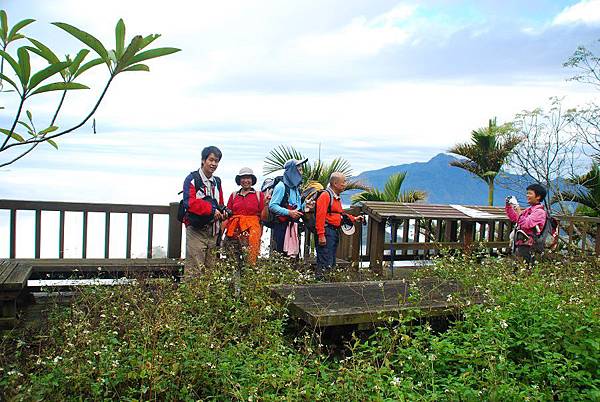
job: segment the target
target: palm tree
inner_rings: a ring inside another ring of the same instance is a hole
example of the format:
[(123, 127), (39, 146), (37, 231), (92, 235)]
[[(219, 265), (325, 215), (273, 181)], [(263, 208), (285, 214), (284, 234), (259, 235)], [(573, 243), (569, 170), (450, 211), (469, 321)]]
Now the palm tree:
[(579, 204), (576, 210), (576, 214), (599, 217), (600, 215), (600, 165), (598, 160), (593, 162), (589, 171), (581, 176), (577, 176), (567, 180), (568, 183), (573, 185), (573, 189), (563, 190), (554, 196), (552, 201), (561, 200), (565, 200), (575, 202)]
[(450, 165), (461, 168), (477, 176), (483, 180), (488, 184), (488, 204), (493, 206), (494, 181), (500, 171), (508, 156), (519, 143), (521, 139), (513, 134), (513, 128), (511, 124), (505, 124), (497, 127), (496, 118), (489, 120), (488, 127), (484, 127), (472, 131), (470, 143), (458, 144), (451, 148), (448, 152), (462, 156), (467, 160), (459, 160), (451, 162)]
[(419, 190), (414, 190), (402, 191), (402, 186), (406, 177), (406, 172), (400, 172), (390, 176), (384, 186), (384, 190), (383, 191), (373, 188), (357, 194), (352, 197), (352, 203), (355, 204), (360, 202), (369, 201), (400, 202), (413, 203), (426, 199), (426, 192)]
[[(303, 182), (307, 185), (313, 182), (319, 182), (323, 187), (327, 187), (330, 177), (333, 172), (341, 172), (346, 176), (347, 180), (346, 190), (358, 189), (363, 190), (369, 189), (357, 180), (352, 180), (352, 170), (349, 162), (343, 158), (337, 157), (331, 163), (327, 163), (320, 160), (307, 163), (304, 167), (303, 174)], [(289, 146), (280, 145), (269, 152), (269, 154), (265, 160), (265, 165), (262, 172), (266, 175), (282, 170), (285, 162), (291, 159), (303, 159), (306, 157), (293, 147)]]

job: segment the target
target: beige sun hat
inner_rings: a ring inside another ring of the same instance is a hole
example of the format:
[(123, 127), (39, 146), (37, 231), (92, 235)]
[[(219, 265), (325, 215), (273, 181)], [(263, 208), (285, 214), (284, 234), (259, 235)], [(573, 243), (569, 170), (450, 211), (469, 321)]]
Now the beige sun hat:
[(255, 185), (257, 181), (257, 177), (254, 174), (252, 169), (248, 167), (245, 167), (241, 168), (238, 174), (235, 178), (235, 181), (237, 185), (241, 185), (240, 181), (243, 176), (250, 176), (252, 179), (252, 185)]

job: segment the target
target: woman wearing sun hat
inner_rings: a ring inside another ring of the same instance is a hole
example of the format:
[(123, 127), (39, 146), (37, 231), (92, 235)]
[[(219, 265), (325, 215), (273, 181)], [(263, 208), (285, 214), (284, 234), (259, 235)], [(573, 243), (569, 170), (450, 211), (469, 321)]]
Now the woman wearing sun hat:
[(239, 250), (248, 247), (247, 260), (249, 264), (254, 265), (259, 254), (262, 231), (262, 227), (260, 223), (260, 216), (264, 206), (264, 193), (257, 191), (252, 187), (257, 183), (257, 179), (251, 168), (243, 167), (235, 177), (235, 181), (241, 188), (231, 194), (227, 203), (227, 207), (233, 212), (227, 223), (226, 240), (230, 247)]

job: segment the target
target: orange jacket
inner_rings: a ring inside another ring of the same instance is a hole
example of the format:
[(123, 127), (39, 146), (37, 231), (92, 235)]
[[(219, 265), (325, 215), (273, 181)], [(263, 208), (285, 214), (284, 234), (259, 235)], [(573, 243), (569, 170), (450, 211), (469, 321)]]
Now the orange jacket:
[[(319, 195), (316, 202), (315, 213), (315, 226), (317, 235), (321, 237), (325, 235), (325, 223), (336, 228), (340, 227), (342, 219), (343, 208), (340, 197), (336, 195), (329, 187)], [(356, 218), (351, 215), (347, 215), (353, 223)], [(333, 201), (329, 212), (329, 208), (332, 194), (333, 196)]]

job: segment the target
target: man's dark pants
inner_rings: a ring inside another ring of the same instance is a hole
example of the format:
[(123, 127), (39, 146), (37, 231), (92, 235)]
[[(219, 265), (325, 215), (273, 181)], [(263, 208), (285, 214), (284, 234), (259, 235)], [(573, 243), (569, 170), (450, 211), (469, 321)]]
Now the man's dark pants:
[(336, 253), (339, 240), (339, 230), (327, 225), (326, 224), (325, 229), (326, 244), (324, 246), (320, 246), (317, 238), (317, 244), (316, 248), (317, 256), (317, 266), (316, 277), (322, 279), (324, 274), (328, 273), (336, 264)]

